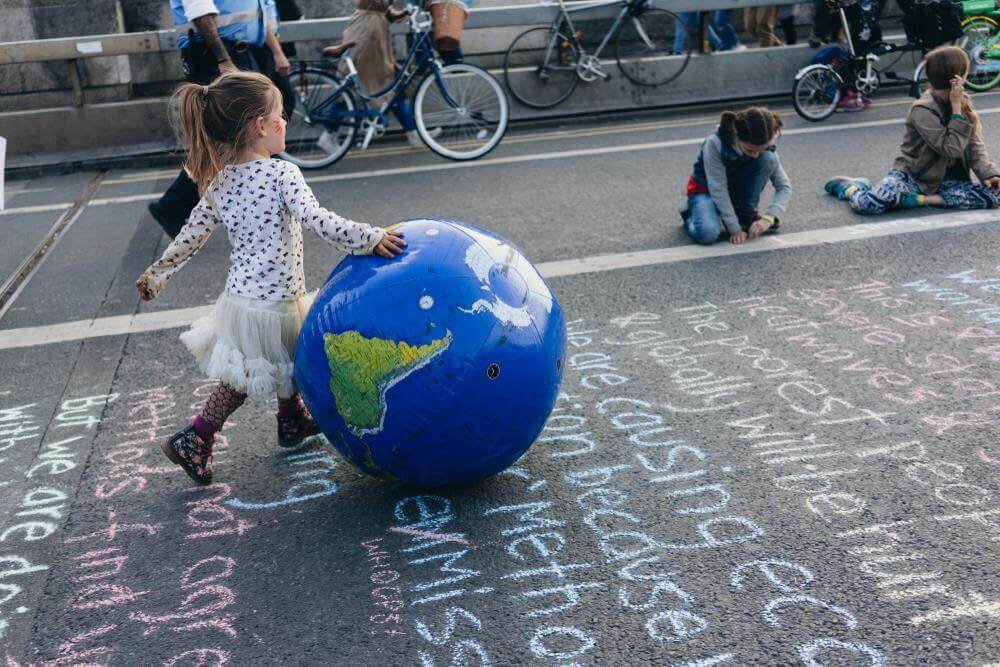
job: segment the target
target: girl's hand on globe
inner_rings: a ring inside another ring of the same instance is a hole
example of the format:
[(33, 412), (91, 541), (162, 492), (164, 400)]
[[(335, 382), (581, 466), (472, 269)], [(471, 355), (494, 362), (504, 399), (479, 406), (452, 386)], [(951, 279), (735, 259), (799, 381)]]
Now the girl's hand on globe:
[(390, 230), (385, 232), (382, 240), (375, 246), (374, 253), (380, 256), (391, 259), (396, 255), (401, 254), (408, 244), (403, 238), (403, 234), (398, 231)]

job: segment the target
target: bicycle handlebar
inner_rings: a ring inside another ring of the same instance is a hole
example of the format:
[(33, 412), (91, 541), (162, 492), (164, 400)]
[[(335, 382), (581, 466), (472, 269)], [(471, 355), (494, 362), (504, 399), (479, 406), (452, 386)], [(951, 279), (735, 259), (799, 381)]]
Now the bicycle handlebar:
[(411, 31), (416, 32), (424, 32), (431, 28), (433, 24), (433, 20), (428, 11), (424, 9), (423, 3), (417, 4), (412, 2), (407, 4), (404, 10), (408, 15)]

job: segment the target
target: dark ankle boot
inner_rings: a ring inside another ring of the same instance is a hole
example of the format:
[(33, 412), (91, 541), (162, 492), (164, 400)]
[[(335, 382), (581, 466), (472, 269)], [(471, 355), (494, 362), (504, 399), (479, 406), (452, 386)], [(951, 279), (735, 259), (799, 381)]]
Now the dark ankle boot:
[(285, 416), (277, 415), (278, 444), (283, 448), (295, 448), (304, 440), (321, 432), (320, 427), (307, 411), (303, 410), (295, 414)]
[(212, 467), (212, 443), (206, 443), (191, 426), (190, 426), (170, 437), (167, 441), (161, 444), (161, 449), (170, 461), (182, 467), (185, 471), (196, 483), (204, 485), (210, 484), (213, 476)]

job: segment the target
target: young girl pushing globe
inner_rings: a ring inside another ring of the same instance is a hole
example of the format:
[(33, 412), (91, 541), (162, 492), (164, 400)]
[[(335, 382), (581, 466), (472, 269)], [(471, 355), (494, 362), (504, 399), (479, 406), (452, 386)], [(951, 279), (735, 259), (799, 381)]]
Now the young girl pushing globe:
[(212, 482), (212, 448), (216, 432), (249, 395), (278, 395), (278, 444), (292, 448), (320, 430), (301, 402), (293, 377), (294, 346), (309, 306), (304, 285), (302, 225), (350, 254), (376, 254), (390, 259), (404, 250), (403, 234), (345, 219), (319, 205), (297, 166), (269, 157), (285, 149), (281, 93), (264, 75), (243, 72), (224, 75), (210, 85), (184, 84), (176, 92), (187, 155), (185, 167), (204, 196), (163, 256), (142, 274), (136, 284), (144, 301), (158, 296), (167, 280), (199, 250), (218, 226), (225, 225), (231, 246), (231, 263), (225, 288), (209, 317), (199, 319), (181, 338), (208, 377), (220, 381), (193, 422), (161, 445), (165, 454), (199, 484)]

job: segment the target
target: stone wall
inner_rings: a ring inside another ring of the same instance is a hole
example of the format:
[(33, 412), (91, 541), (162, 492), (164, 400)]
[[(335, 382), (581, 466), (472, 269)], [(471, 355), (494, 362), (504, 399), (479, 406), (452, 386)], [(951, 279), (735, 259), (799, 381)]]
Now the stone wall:
[[(0, 0), (0, 41), (15, 41), (118, 32), (138, 32), (168, 28), (171, 24), (168, 0)], [(86, 59), (80, 61), (80, 73), (87, 103), (117, 101), (167, 93), (182, 77), (178, 56), (174, 52), (135, 56)], [(65, 106), (73, 103), (70, 64), (63, 62), (0, 65), (0, 112)], [(322, 18), (348, 15), (354, 6), (352, 0), (296, 0), (307, 18)], [(801, 42), (807, 38), (812, 19), (812, 3), (801, 3), (796, 12)], [(890, 1), (885, 13), (888, 30), (896, 31), (899, 23), (891, 18), (899, 14), (894, 0)], [(474, 6), (526, 3), (535, 0), (476, 0)], [(320, 45), (305, 45), (304, 53), (312, 56)], [(742, 12), (736, 11), (733, 18), (738, 27), (742, 22)], [(497, 40), (486, 39), (493, 49)], [(489, 36), (470, 34), (473, 39)]]

